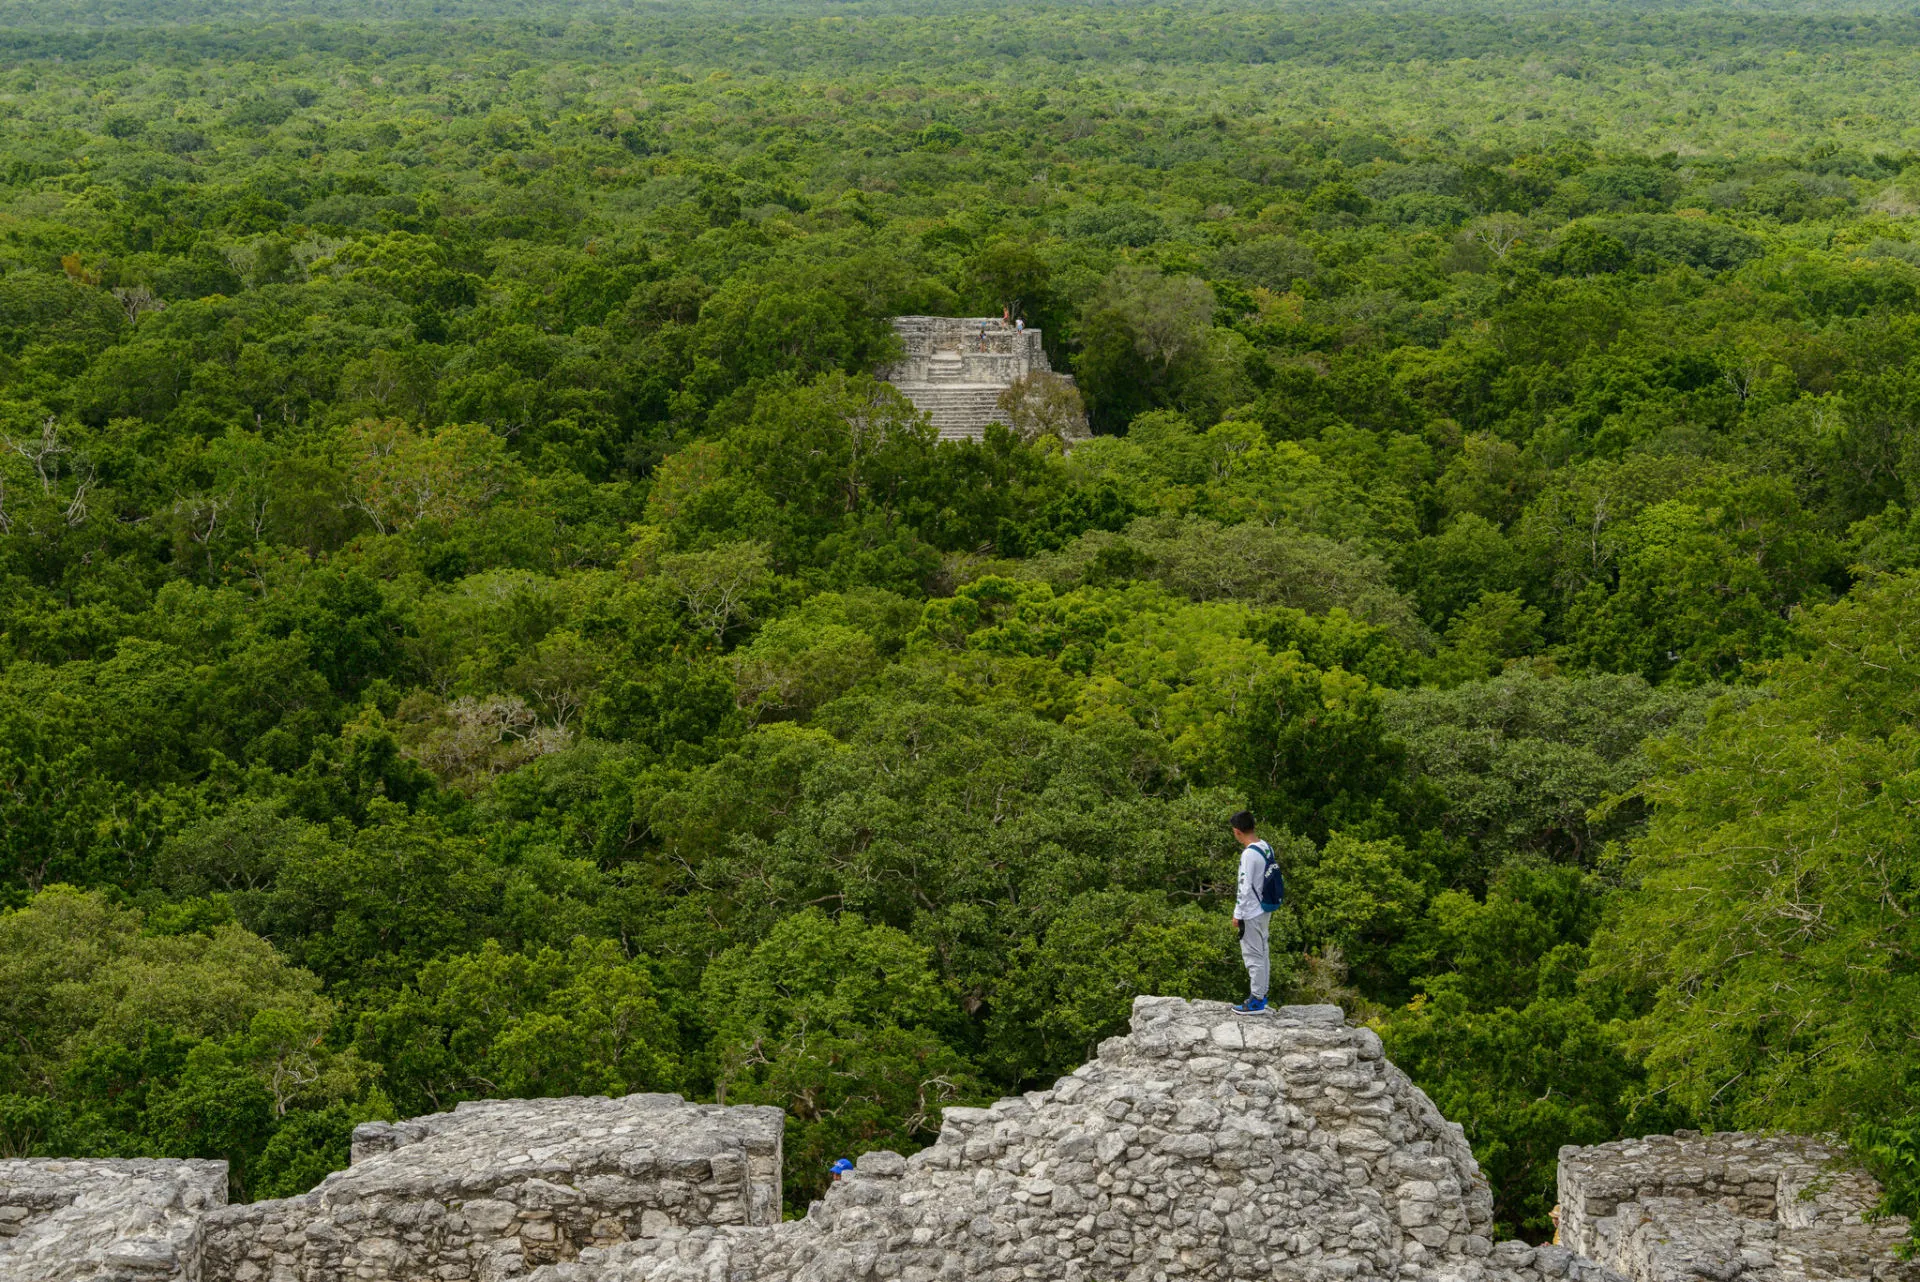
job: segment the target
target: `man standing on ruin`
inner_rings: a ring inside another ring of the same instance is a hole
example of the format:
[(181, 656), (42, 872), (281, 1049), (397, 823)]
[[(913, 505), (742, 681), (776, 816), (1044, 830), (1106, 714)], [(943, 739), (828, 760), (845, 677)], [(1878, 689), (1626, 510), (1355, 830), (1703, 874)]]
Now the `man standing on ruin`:
[(1235, 1013), (1249, 1015), (1266, 1012), (1270, 978), (1270, 915), (1278, 905), (1277, 897), (1271, 905), (1264, 901), (1268, 893), (1278, 894), (1279, 876), (1271, 846), (1257, 836), (1255, 818), (1243, 809), (1228, 820), (1240, 850), (1234, 917), (1243, 960), (1249, 975), (1250, 994), (1245, 1002), (1232, 1008)]

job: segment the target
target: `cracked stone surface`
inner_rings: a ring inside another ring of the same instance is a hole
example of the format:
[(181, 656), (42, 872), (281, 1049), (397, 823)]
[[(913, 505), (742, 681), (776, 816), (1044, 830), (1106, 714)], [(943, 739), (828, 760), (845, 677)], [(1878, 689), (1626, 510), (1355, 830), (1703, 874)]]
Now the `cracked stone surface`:
[(12, 1282), (121, 1282), (172, 1277), (197, 1278), (201, 1269), (202, 1215), (227, 1201), (227, 1163), (220, 1161), (64, 1159), (0, 1161), (0, 1279)]
[(302, 1197), (226, 1208), (206, 1216), (204, 1282), (331, 1282), (335, 1279), (500, 1279), (520, 1277), (543, 1263), (573, 1259), (582, 1249), (693, 1225), (768, 1225), (778, 1222), (783, 1115), (779, 1109), (688, 1104), (675, 1094), (462, 1103), (455, 1111), (395, 1124), (363, 1124), (353, 1135), (353, 1164)]
[(1491, 1241), (1492, 1200), (1463, 1135), (1384, 1055), (1374, 1032), (1348, 1025), (1337, 1007), (1282, 1007), (1256, 1019), (1234, 1016), (1225, 1004), (1145, 997), (1136, 1001), (1130, 1035), (1104, 1042), (1096, 1059), (1049, 1089), (980, 1109), (948, 1109), (938, 1144), (910, 1158), (871, 1152), (802, 1219), (770, 1229), (694, 1229), (583, 1252), (577, 1261), (538, 1268), (533, 1282), (913, 1282), (1179, 1278), (1460, 1282), (1618, 1282), (1616, 1275), (1565, 1250)]
[(1854, 1282), (1920, 1282), (1920, 1261), (1900, 1261), (1893, 1250), (1909, 1228), (1902, 1218), (1869, 1223), (1864, 1218), (1880, 1197), (1877, 1184), (1865, 1173), (1840, 1163), (1840, 1149), (1820, 1139), (1786, 1135), (1682, 1132), (1583, 1148), (1571, 1146), (1561, 1149), (1558, 1175), (1564, 1242), (1638, 1282)]

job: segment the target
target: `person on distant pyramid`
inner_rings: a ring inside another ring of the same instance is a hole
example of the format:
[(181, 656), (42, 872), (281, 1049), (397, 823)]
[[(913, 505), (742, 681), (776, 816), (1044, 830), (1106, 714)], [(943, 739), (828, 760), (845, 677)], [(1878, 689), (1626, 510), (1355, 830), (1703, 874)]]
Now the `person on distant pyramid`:
[(1258, 837), (1255, 818), (1246, 810), (1235, 813), (1228, 822), (1241, 851), (1233, 912), (1244, 964), (1248, 970), (1250, 994), (1244, 1002), (1232, 1008), (1236, 1014), (1251, 1015), (1266, 1012), (1270, 980), (1270, 916), (1281, 904), (1284, 893), (1283, 879), (1270, 845)]

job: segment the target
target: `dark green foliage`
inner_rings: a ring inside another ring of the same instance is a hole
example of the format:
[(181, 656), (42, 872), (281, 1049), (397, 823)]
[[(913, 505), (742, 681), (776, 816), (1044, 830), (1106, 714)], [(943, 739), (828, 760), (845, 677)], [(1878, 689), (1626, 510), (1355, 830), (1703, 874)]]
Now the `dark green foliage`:
[(1638, 214), (1604, 220), (1599, 224), (1632, 254), (1673, 263), (1682, 263), (1709, 272), (1725, 271), (1762, 255), (1764, 245), (1755, 237), (1725, 225), (1698, 219), (1651, 214)]
[(374, 1116), (338, 1102), (323, 1109), (296, 1109), (277, 1127), (254, 1163), (255, 1177), (249, 1192), (256, 1198), (275, 1198), (295, 1196), (312, 1188), (333, 1171), (342, 1170), (349, 1163), (353, 1128), (362, 1121), (375, 1120)]
[(669, 1090), (682, 1084), (676, 1030), (659, 1008), (647, 968), (624, 957), (612, 942), (575, 938), (567, 949), (508, 954), (491, 938), (476, 952), (434, 961), (419, 970), (416, 983), (362, 1018), (354, 1043), (370, 1060), (386, 1065), (385, 1090), (403, 1112), (444, 1110), (462, 1099), (500, 1095), (517, 1097)]
[(716, 1087), (722, 1101), (784, 1104), (790, 1114), (786, 1194), (801, 1202), (824, 1191), (827, 1166), (840, 1154), (879, 1146), (908, 1152), (930, 1142), (937, 1132), (940, 1106), (976, 1101), (981, 1091), (964, 1060), (940, 1035), (957, 1015), (941, 995), (928, 948), (884, 925), (869, 925), (854, 913), (829, 917), (813, 908), (783, 919), (758, 945), (741, 944), (715, 957), (702, 982), (703, 1011), (715, 1031)]

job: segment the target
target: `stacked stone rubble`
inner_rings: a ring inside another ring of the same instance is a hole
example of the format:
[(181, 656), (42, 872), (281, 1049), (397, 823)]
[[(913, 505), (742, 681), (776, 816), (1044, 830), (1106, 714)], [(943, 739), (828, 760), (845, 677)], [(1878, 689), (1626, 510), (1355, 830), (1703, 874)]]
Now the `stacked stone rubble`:
[(1895, 1257), (1904, 1221), (1865, 1222), (1879, 1189), (1818, 1140), (1747, 1135), (1680, 1135), (1561, 1151), (1564, 1248), (1490, 1241), (1491, 1197), (1461, 1132), (1383, 1056), (1378, 1038), (1329, 1007), (1285, 1007), (1259, 1018), (1235, 1017), (1224, 1004), (1139, 998), (1130, 1032), (1053, 1088), (979, 1109), (949, 1109), (938, 1144), (910, 1158), (872, 1151), (800, 1221), (780, 1222), (781, 1111), (688, 1104), (675, 1095), (493, 1102), (355, 1132), (352, 1166), (301, 1197), (227, 1208), (223, 1162), (0, 1161), (0, 1282), (1067, 1282), (1273, 1279), (1304, 1282), (1920, 1282), (1920, 1267)]
[(225, 1208), (206, 1216), (205, 1282), (329, 1282), (335, 1279), (507, 1279), (542, 1264), (573, 1259), (583, 1249), (690, 1225), (769, 1225), (778, 1221), (783, 1114), (777, 1109), (691, 1105), (673, 1095), (636, 1095), (617, 1099), (591, 1098), (467, 1103), (450, 1112), (396, 1124), (370, 1124), (355, 1131), (352, 1165), (302, 1197)]
[(1816, 1278), (1825, 1282), (1920, 1282), (1920, 1262), (1899, 1260), (1894, 1249), (1909, 1227), (1904, 1219), (1866, 1220), (1880, 1193), (1872, 1178), (1842, 1161), (1838, 1148), (1818, 1139), (1787, 1135), (1678, 1133), (1561, 1151), (1559, 1169), (1563, 1240), (1575, 1249), (1638, 1282), (1802, 1282)]
[(198, 1279), (202, 1271), (203, 1213), (227, 1201), (227, 1163), (212, 1161), (66, 1159), (0, 1161), (0, 1278), (25, 1282), (147, 1282), (168, 1278)]
[(1102, 1279), (1245, 1278), (1537, 1282), (1545, 1277), (1607, 1282), (1613, 1275), (1560, 1249), (1490, 1241), (1491, 1197), (1462, 1134), (1388, 1061), (1371, 1030), (1350, 1027), (1335, 1007), (1286, 1007), (1256, 1019), (1237, 1017), (1223, 1004), (1143, 997), (1136, 1004), (1131, 1034), (1102, 1044), (1098, 1058), (1049, 1089), (980, 1109), (949, 1109), (938, 1144), (910, 1158), (871, 1153), (802, 1220), (768, 1231), (703, 1229), (582, 1253), (577, 1263), (536, 1270), (535, 1282), (933, 1282)]

